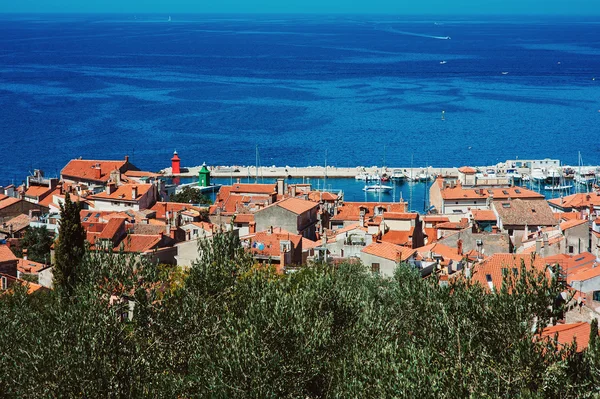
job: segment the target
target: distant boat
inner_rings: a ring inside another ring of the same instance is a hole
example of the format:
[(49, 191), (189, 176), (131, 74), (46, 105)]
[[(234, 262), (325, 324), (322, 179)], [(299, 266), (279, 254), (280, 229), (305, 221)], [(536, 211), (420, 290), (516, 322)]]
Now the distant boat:
[(451, 40), (451, 37), (450, 36), (446, 36), (445, 39), (447, 40)]
[(501, 72), (502, 75), (507, 75), (510, 73), (508, 72)]
[(445, 61), (441, 61), (440, 64), (445, 64), (448, 62), (444, 60)]
[(168, 22), (171, 22), (172, 20), (171, 16), (168, 17)]
[(570, 185), (545, 185), (544, 188), (547, 191), (554, 191), (569, 190), (574, 186)]
[(389, 192), (394, 188), (391, 186), (379, 184), (374, 185), (365, 186), (362, 191), (369, 192)]

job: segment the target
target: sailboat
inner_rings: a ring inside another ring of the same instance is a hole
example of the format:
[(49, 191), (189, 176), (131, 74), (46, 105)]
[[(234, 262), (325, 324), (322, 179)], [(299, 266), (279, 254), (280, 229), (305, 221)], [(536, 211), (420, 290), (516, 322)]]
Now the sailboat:
[(168, 17), (168, 22), (171, 22), (172, 20), (171, 16)]
[(363, 191), (368, 192), (379, 192), (386, 193), (390, 192), (393, 188), (392, 186), (380, 184), (375, 184), (373, 185), (368, 185), (363, 188)]

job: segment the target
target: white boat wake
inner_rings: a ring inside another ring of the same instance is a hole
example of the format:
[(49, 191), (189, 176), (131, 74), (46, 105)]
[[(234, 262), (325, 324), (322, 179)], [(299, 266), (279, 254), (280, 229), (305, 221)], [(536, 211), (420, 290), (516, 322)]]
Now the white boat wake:
[(438, 36), (423, 34), (411, 32), (402, 31), (391, 28), (390, 28), (385, 31), (404, 35), (421, 37), (434, 39), (441, 40), (449, 40), (452, 38), (449, 36)]

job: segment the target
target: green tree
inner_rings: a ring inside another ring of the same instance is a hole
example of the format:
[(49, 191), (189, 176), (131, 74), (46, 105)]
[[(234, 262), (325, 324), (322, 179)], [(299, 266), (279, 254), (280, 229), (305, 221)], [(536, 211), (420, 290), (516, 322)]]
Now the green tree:
[(27, 229), (21, 242), (22, 249), (27, 249), (28, 259), (42, 263), (48, 263), (50, 260), (50, 252), (53, 241), (52, 234), (44, 227), (31, 227)]
[(61, 206), (59, 230), (58, 238), (55, 247), (54, 285), (69, 297), (72, 293), (78, 278), (78, 270), (85, 252), (85, 231), (81, 224), (80, 215), (80, 205), (71, 201), (69, 193), (66, 193), (64, 202)]
[(200, 191), (190, 187), (185, 187), (178, 193), (172, 194), (170, 197), (170, 201), (173, 202), (184, 203), (198, 205), (211, 205), (212, 201), (207, 197), (203, 195)]

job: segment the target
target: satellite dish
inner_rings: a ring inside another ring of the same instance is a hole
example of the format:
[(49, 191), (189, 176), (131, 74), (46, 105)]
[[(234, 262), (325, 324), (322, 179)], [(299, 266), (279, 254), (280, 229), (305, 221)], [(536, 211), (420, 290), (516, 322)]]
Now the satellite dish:
[(257, 245), (257, 247), (260, 251), (264, 250), (265, 247), (264, 244), (260, 243)]

